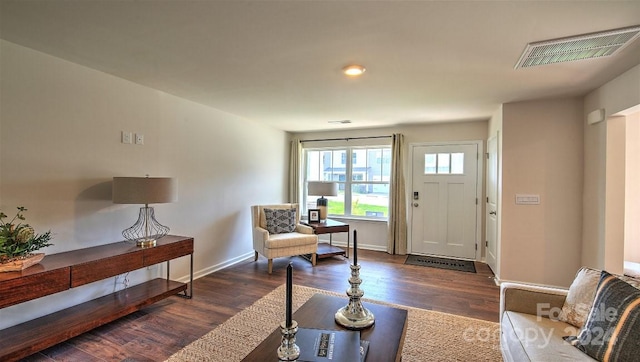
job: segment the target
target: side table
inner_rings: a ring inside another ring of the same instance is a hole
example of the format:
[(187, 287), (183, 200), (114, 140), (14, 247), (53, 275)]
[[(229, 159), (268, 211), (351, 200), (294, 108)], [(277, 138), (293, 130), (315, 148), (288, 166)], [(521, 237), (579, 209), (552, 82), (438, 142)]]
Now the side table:
[[(329, 234), (330, 237), (329, 244), (323, 243), (319, 243), (318, 246), (317, 258), (320, 259), (326, 258), (337, 255), (342, 255), (348, 258), (349, 256), (349, 247), (350, 241), (349, 224), (330, 219), (327, 219), (318, 223), (300, 222), (303, 224), (311, 227), (316, 235), (325, 234)], [(347, 232), (347, 245), (346, 250), (332, 245), (332, 233)]]

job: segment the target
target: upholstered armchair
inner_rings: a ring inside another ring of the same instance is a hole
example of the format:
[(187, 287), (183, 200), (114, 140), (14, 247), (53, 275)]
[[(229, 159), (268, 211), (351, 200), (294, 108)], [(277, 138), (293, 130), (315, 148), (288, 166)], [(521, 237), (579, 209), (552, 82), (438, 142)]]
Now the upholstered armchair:
[(255, 254), (254, 262), (258, 260), (259, 253), (268, 259), (268, 273), (271, 274), (273, 267), (273, 258), (290, 256), (305, 255), (310, 254), (312, 265), (316, 266), (316, 257), (318, 241), (318, 237), (313, 232), (313, 228), (299, 224), (300, 216), (298, 204), (278, 204), (274, 205), (255, 205), (251, 207), (252, 213), (253, 243)]

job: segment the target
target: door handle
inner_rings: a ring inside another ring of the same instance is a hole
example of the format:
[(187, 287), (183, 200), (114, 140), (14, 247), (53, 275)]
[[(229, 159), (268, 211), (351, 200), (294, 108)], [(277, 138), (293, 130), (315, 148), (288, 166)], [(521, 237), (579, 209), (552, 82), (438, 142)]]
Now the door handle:
[(488, 213), (491, 215), (495, 215), (498, 213), (496, 211), (492, 211)]
[(420, 205), (417, 203), (413, 203), (413, 204), (414, 207), (418, 207)]

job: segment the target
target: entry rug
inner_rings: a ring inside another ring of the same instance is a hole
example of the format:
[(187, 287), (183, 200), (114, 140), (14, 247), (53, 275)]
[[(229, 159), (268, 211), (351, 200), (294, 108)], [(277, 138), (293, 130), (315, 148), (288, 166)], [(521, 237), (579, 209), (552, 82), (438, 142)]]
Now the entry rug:
[[(499, 343), (500, 335), (499, 324), (492, 322), (433, 311), (375, 301), (364, 298), (366, 302), (375, 303), (408, 310), (407, 329), (402, 354), (402, 361), (412, 362), (431, 361), (502, 361)], [(285, 286), (282, 285), (197, 340), (188, 345), (169, 358), (167, 362), (200, 361), (240, 361), (278, 327), (285, 314)], [(346, 295), (302, 286), (294, 285), (293, 296), (293, 310), (295, 311), (316, 293), (338, 296), (344, 296), (346, 301)], [(274, 349), (274, 360), (277, 353)]]
[(453, 270), (467, 272), (476, 273), (474, 262), (472, 261), (453, 259), (433, 257), (429, 256), (409, 255), (406, 260), (404, 264), (410, 265), (414, 265), (432, 267), (436, 268)]

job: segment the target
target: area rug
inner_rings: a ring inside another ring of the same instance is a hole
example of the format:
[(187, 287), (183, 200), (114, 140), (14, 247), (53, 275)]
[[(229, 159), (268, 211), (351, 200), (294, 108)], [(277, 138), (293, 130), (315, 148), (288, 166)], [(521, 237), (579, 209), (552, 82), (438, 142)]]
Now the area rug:
[(436, 268), (454, 270), (466, 272), (476, 273), (474, 262), (472, 261), (444, 258), (433, 257), (429, 256), (409, 255), (406, 260), (404, 264), (410, 265), (414, 265), (432, 267)]
[[(499, 344), (499, 324), (491, 322), (427, 310), (391, 304), (365, 299), (366, 302), (375, 303), (408, 310), (408, 323), (402, 355), (402, 361), (502, 361)], [(238, 313), (222, 324), (176, 353), (166, 361), (170, 362), (197, 361), (240, 361), (277, 328), (284, 316), (285, 285), (279, 287), (247, 308)], [(316, 293), (345, 297), (345, 305), (347, 300), (345, 295), (302, 286), (294, 285), (293, 300), (293, 307), (295, 311)]]

